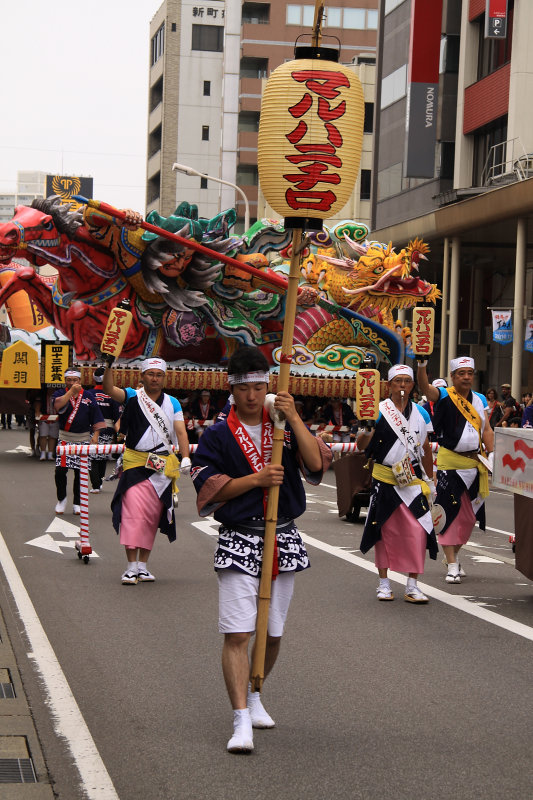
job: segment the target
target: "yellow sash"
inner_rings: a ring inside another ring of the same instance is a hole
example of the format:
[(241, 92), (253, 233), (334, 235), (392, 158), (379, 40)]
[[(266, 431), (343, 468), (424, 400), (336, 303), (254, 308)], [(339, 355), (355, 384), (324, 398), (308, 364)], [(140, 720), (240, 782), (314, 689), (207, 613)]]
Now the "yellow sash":
[[(372, 476), (377, 480), (383, 482), (393, 485), (397, 485), (391, 468), (382, 464), (374, 463), (372, 472)], [(425, 498), (430, 496), (430, 489), (427, 483), (416, 477), (408, 484), (409, 486), (416, 485), (420, 485)]]
[(437, 470), (453, 470), (477, 468), (479, 473), (480, 481), (480, 496), (485, 499), (489, 494), (489, 487), (488, 470), (479, 460), (466, 456), (460, 454), (441, 446), (438, 451), (437, 458)]
[[(179, 490), (177, 484), (179, 476), (179, 461), (176, 454), (172, 453), (168, 456), (156, 454), (166, 461), (164, 475), (172, 481), (172, 490), (173, 494), (177, 494)], [(123, 470), (145, 466), (148, 455), (148, 452), (142, 451), (138, 451), (126, 447), (123, 457)]]
[(465, 398), (458, 393), (454, 387), (446, 389), (450, 398), (455, 405), (468, 422), (470, 422), (477, 431), (481, 440), (481, 429), (482, 425), (480, 416), (472, 404)]

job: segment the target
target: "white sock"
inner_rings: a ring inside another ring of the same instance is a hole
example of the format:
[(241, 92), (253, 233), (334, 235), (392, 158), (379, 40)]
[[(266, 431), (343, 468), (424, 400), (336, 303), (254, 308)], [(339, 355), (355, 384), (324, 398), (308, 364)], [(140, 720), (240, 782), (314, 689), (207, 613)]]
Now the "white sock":
[(386, 588), (390, 589), (390, 583), (389, 578), (380, 578), (379, 580), (379, 584), (380, 588)]
[(249, 706), (254, 703), (260, 702), (261, 700), (261, 693), (259, 692), (253, 692), (250, 684), (249, 683), (248, 688), (247, 701), (247, 705)]
[(417, 579), (410, 577), (408, 577), (407, 582), (406, 588), (409, 589), (417, 586)]
[(250, 712), (248, 708), (243, 709), (236, 709), (233, 711), (234, 719), (234, 725), (235, 727), (239, 725), (248, 723), (251, 727), (251, 721)]
[(456, 561), (455, 563), (449, 563), (448, 566), (448, 573), (454, 575), (458, 575), (459, 573), (459, 565)]
[(146, 562), (142, 562), (138, 561), (139, 562), (136, 562), (138, 570), (141, 571), (147, 571), (147, 566)]
[(131, 570), (135, 572), (136, 571), (138, 571), (138, 562), (134, 561), (135, 562), (128, 562), (128, 571)]

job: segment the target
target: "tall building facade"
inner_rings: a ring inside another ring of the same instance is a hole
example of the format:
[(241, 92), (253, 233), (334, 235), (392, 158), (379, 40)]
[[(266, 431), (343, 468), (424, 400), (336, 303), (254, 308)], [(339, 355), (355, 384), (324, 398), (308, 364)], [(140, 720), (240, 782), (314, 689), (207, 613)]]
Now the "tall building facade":
[(17, 178), (16, 191), (11, 193), (4, 193), (0, 194), (0, 222), (5, 222), (11, 220), (14, 214), (15, 207), (19, 205), (31, 205), (32, 200), (45, 197), (46, 177), (46, 173), (37, 171), (17, 171)]
[[(464, 354), (475, 355), (483, 388), (511, 379), (515, 396), (533, 382), (533, 359), (524, 350), (524, 326), (533, 313), (533, 255), (530, 242), (533, 235), (533, 111), (526, 98), (533, 96), (533, 5), (527, 0), (509, 0), (496, 36), (488, 36), (492, 25), (487, 0), (380, 0), (380, 21), (372, 200), (373, 237), (401, 246), (417, 234), (425, 238), (431, 246), (431, 265), (427, 274), (443, 287), (443, 301), (439, 309), (439, 346), (431, 363), (434, 377), (447, 372), (447, 359)], [(513, 345), (502, 346), (492, 342), (491, 309), (513, 309)], [(411, 153), (427, 151), (427, 125), (433, 138), (432, 163), (419, 170)], [(431, 35), (434, 73), (419, 61), (419, 48), (425, 49)], [(416, 97), (421, 87), (426, 101), (416, 117)]]
[[(184, 0), (165, 0), (150, 24), (150, 58), (147, 181), (147, 211), (154, 209), (168, 215), (183, 198), (198, 205), (201, 216), (213, 216), (221, 209), (236, 207), (242, 231), (246, 205), (232, 187), (198, 176), (189, 176), (171, 170), (175, 162), (239, 187), (246, 196), (251, 222), (266, 210), (258, 186), (257, 159), (257, 138), (261, 98), (264, 82), (278, 65), (293, 58), (295, 40), (311, 31), (315, 4), (298, 4), (277, 0), (271, 2), (213, 1), (202, 5)], [(362, 198), (363, 206), (347, 204), (346, 215), (352, 217), (354, 210), (369, 217), (370, 207), (371, 138), (373, 114), (373, 89), (378, 21), (377, 0), (357, 0), (357, 7), (349, 0), (336, 0), (335, 5), (327, 8), (323, 29), (323, 45), (340, 46), (340, 62), (351, 64), (361, 73), (367, 105), (365, 171), (356, 188), (356, 199)]]

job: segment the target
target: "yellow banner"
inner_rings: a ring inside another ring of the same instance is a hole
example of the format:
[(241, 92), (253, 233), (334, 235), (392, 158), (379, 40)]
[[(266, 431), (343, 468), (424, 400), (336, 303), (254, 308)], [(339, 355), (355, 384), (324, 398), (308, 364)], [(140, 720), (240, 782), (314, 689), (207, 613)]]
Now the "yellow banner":
[(37, 352), (30, 346), (22, 341), (18, 341), (4, 350), (3, 354), (2, 367), (0, 375), (0, 387), (5, 388), (41, 388), (40, 372)]
[(50, 343), (44, 345), (44, 383), (50, 384), (53, 383), (64, 383), (64, 371), (69, 367), (69, 344)]

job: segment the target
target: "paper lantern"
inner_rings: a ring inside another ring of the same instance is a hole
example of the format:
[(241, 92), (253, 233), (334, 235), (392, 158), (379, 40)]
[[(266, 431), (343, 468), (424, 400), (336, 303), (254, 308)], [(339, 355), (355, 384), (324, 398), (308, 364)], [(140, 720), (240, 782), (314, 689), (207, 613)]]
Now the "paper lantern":
[(427, 307), (415, 307), (412, 313), (412, 338), (411, 349), (415, 355), (428, 356), (433, 353), (435, 318), (435, 309)]
[(380, 376), (379, 371), (374, 369), (361, 368), (357, 371), (356, 380), (356, 414), (359, 420), (363, 421), (368, 420), (374, 420), (378, 418), (379, 414), (380, 386)]
[[(263, 194), (272, 208), (285, 218), (285, 227), (322, 230), (322, 220), (332, 217), (348, 202), (358, 175), (363, 140), (364, 96), (360, 81), (353, 71), (335, 62), (338, 52), (330, 48), (296, 48), (296, 59), (275, 69), (268, 80), (262, 98), (258, 142), (258, 161), (259, 177)], [(309, 54), (314, 57), (297, 58)]]

